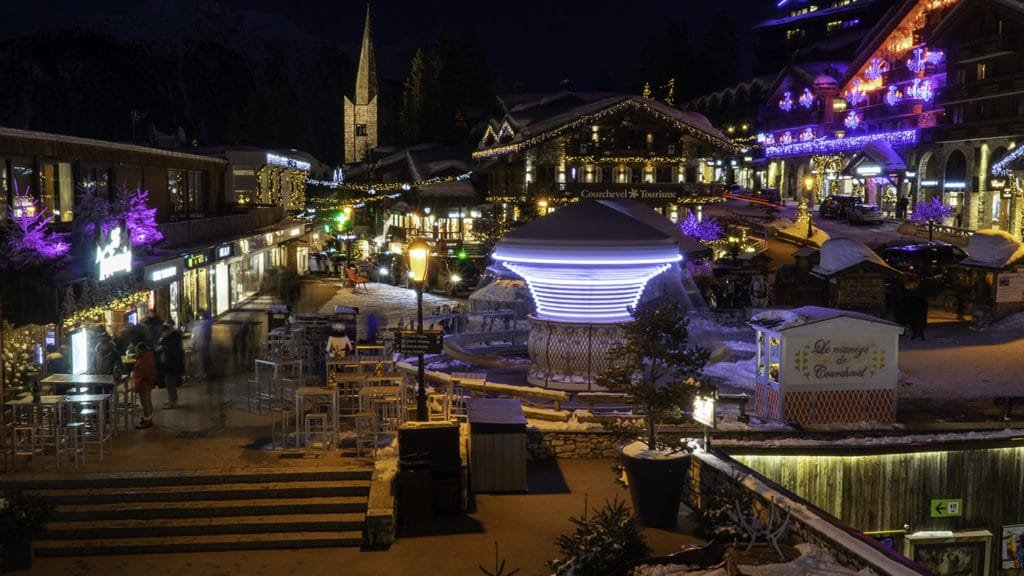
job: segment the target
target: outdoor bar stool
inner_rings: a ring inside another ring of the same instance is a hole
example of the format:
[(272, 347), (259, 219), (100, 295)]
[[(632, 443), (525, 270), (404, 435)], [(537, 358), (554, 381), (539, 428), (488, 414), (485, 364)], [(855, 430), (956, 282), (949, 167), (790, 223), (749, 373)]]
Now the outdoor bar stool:
[(295, 438), (297, 444), (297, 436), (292, 436), (292, 432), (295, 428), (294, 422), (295, 414), (292, 408), (280, 407), (272, 411), (272, 426), (271, 449), (277, 449), (284, 450), (288, 449), (289, 438)]
[(37, 443), (36, 426), (20, 425), (15, 425), (12, 431), (12, 450), (13, 464), (16, 469), (18, 458), (24, 458), (29, 463), (34, 463), (35, 457), (42, 454), (42, 447)]
[(361, 457), (364, 450), (368, 449), (370, 454), (376, 456), (377, 443), (379, 432), (379, 426), (376, 414), (371, 412), (361, 412), (354, 415), (355, 429), (355, 440), (356, 454)]
[(85, 422), (66, 422), (60, 428), (60, 434), (56, 451), (57, 458), (56, 459), (58, 470), (60, 467), (64, 456), (69, 455), (73, 458), (74, 465), (76, 470), (85, 456)]
[(306, 450), (308, 452), (316, 448), (326, 451), (330, 448), (332, 440), (328, 434), (328, 419), (329, 415), (326, 413), (306, 413), (304, 421), (304, 438)]

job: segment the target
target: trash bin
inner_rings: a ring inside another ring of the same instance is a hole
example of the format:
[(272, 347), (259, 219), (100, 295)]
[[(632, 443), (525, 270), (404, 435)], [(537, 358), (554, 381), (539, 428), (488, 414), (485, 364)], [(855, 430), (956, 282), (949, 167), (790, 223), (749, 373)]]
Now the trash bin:
[(492, 492), (519, 492), (527, 490), (526, 473), (526, 420), (520, 400), (514, 399), (489, 398), (469, 398), (467, 408), (470, 431), (470, 468), (472, 489), (475, 493)]
[(411, 422), (400, 425), (398, 433), (399, 453), (399, 521), (404, 524), (431, 518), (435, 516), (458, 515), (463, 512), (461, 463), (458, 425), (450, 422)]
[(267, 306), (267, 332), (271, 331), (277, 328), (287, 326), (288, 320), (290, 313), (290, 307), (283, 305)]

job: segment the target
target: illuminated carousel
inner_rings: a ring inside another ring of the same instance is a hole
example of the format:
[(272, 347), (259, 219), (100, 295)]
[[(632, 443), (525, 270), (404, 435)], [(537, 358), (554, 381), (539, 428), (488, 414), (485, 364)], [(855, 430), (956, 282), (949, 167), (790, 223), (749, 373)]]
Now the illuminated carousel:
[(547, 388), (575, 391), (600, 391), (593, 378), (607, 366), (607, 350), (622, 339), (620, 325), (631, 320), (629, 308), (637, 304), (650, 280), (678, 265), (681, 258), (679, 244), (674, 237), (616, 209), (613, 202), (590, 200), (571, 205), (521, 227), (505, 236), (495, 249), (493, 257), (525, 280), (536, 305), (536, 313), (529, 316), (531, 328), (527, 347), (531, 363), (528, 378), (530, 384)]

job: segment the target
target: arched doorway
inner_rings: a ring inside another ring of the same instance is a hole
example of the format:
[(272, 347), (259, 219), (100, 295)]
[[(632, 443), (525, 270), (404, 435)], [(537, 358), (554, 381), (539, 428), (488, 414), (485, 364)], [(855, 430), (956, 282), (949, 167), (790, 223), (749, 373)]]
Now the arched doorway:
[(970, 220), (965, 213), (967, 186), (967, 163), (965, 155), (959, 150), (953, 150), (946, 160), (942, 185), (943, 201), (950, 205), (954, 210), (954, 223), (958, 228)]

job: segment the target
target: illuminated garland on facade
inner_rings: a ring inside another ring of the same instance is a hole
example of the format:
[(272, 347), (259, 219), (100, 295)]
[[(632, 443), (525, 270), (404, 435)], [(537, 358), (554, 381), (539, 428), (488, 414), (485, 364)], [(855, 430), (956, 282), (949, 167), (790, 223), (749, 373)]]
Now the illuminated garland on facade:
[(832, 154), (842, 152), (854, 152), (871, 142), (877, 140), (884, 141), (894, 147), (901, 147), (914, 145), (918, 142), (919, 134), (917, 129), (878, 133), (852, 137), (836, 138), (825, 138), (809, 142), (796, 142), (784, 145), (765, 146), (765, 156), (771, 157), (798, 156), (816, 154)]
[(645, 163), (684, 163), (687, 157), (681, 156), (607, 156), (609, 157), (586, 155), (588, 156), (566, 155), (564, 160), (568, 163), (593, 164), (622, 164)]
[(114, 299), (106, 304), (77, 311), (68, 316), (63, 319), (62, 323), (65, 328), (70, 328), (81, 324), (86, 320), (98, 316), (109, 309), (125, 309), (147, 301), (148, 295), (148, 291), (140, 291), (132, 294)]
[(1010, 151), (1001, 159), (992, 165), (991, 172), (993, 175), (1006, 176), (1010, 175), (1014, 170), (1010, 167), (1013, 163), (1024, 155), (1024, 146), (1018, 146), (1018, 147)]
[(684, 121), (661, 112), (645, 104), (637, 97), (630, 97), (595, 113), (588, 114), (562, 125), (517, 143), (476, 151), (471, 154), (474, 159), (490, 158), (515, 153), (583, 127), (591, 125), (602, 119), (616, 114), (626, 109), (644, 111), (702, 141), (719, 147), (729, 152), (735, 152), (734, 146), (729, 141), (721, 139)]
[(465, 180), (470, 178), (474, 172), (470, 171), (465, 173), (454, 176), (437, 177), (411, 182), (343, 182), (327, 185), (342, 190), (349, 190), (365, 192), (372, 194), (379, 192), (385, 192), (408, 191), (418, 187), (424, 187), (429, 185), (447, 183)]

